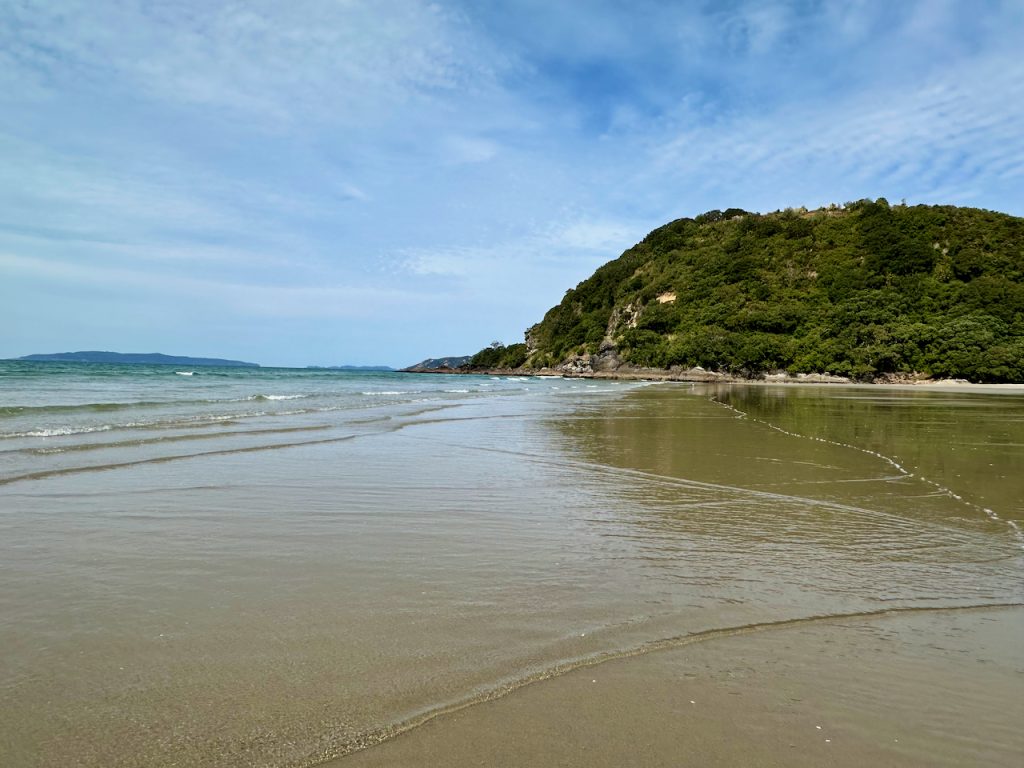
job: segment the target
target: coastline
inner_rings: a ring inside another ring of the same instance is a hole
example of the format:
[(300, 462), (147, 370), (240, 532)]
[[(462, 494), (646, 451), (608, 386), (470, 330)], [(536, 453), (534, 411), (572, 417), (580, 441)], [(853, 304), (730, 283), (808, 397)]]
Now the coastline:
[(402, 369), (397, 373), (416, 374), (448, 375), (531, 376), (553, 378), (719, 384), (768, 385), (831, 385), (882, 388), (918, 389), (937, 391), (1024, 393), (1024, 383), (995, 383), (973, 382), (962, 379), (934, 379), (917, 377), (912, 375), (879, 379), (872, 381), (860, 381), (830, 374), (808, 374), (768, 373), (753, 377), (743, 377), (696, 368), (686, 369), (660, 369), (623, 366), (613, 370), (597, 370), (552, 368), (530, 369), (525, 368), (511, 369), (496, 368), (492, 369)]
[[(11, 406), (33, 406), (5, 416), (9, 447), (0, 499), (6, 505), (0, 562), (13, 619), (0, 627), (14, 692), (0, 707), (12, 765), (310, 766), (366, 745), (437, 712), (429, 724), (347, 759), (347, 765), (449, 765), (678, 766), (682, 754), (703, 765), (938, 765), (1011, 765), (1005, 754), (1019, 754), (1019, 699), (990, 693), (1020, 684), (1017, 643), (1020, 608), (994, 614), (982, 604), (1019, 600), (1022, 504), (1016, 482), (1024, 466), (1024, 397), (987, 394), (945, 395), (850, 386), (750, 387), (727, 383), (650, 384), (527, 376), (404, 379), (392, 374), (325, 376), (299, 371), (238, 372), (209, 382), (216, 402), (197, 401), (192, 380), (125, 371), (69, 374), (63, 397), (23, 379), (5, 380)], [(981, 755), (965, 742), (980, 734), (993, 749)], [(511, 686), (515, 694), (453, 711)], [(921, 699), (957, 710), (916, 707)]]

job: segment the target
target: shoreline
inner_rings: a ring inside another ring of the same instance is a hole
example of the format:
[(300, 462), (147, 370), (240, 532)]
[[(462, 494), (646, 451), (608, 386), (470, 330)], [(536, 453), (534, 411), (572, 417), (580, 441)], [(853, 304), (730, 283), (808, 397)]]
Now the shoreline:
[[(324, 768), (410, 768), (429, 763), (462, 767), (485, 764), (514, 768), (542, 764), (604, 768), (626, 764), (674, 767), (683, 753), (696, 765), (822, 766), (899, 765), (903, 766), (1010, 765), (1021, 741), (1012, 728), (1020, 709), (1011, 672), (1020, 656), (1013, 639), (1024, 617), (1018, 604), (998, 607), (922, 608), (843, 618), (820, 617), (768, 627), (769, 631), (722, 633), (574, 669), (450, 711), (442, 711), (379, 742), (323, 763)], [(983, 738), (958, 724), (965, 711), (984, 705), (991, 711)], [(938, 698), (927, 717), (910, 706), (919, 694), (935, 696), (955, 688), (959, 697)], [(886, 684), (894, 674), (915, 676), (913, 690), (896, 695)], [(950, 662), (964, 654), (988, 665), (978, 672)]]
[(936, 379), (911, 377), (858, 381), (845, 377), (828, 374), (806, 374), (770, 373), (750, 378), (699, 369), (674, 370), (638, 368), (611, 370), (565, 370), (548, 368), (534, 369), (484, 369), (474, 370), (452, 369), (403, 369), (395, 372), (409, 374), (452, 375), (521, 376), (553, 378), (684, 383), (762, 385), (818, 385), (908, 389), (920, 389), (934, 391), (1024, 393), (1024, 383), (1000, 383), (972, 382), (962, 379)]

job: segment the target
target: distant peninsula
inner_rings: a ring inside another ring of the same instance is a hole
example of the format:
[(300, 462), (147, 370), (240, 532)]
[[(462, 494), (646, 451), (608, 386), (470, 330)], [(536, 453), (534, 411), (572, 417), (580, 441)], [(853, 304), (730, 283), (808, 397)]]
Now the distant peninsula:
[(80, 351), (49, 354), (34, 354), (16, 358), (18, 360), (36, 362), (75, 362), (129, 364), (146, 364), (187, 366), (261, 367), (256, 363), (225, 359), (167, 355), (159, 353), (121, 353), (105, 351)]
[(818, 381), (900, 382), (955, 378), (987, 383), (1024, 383), (1024, 218), (968, 207), (891, 205), (881, 197), (811, 210), (799, 208), (761, 214), (735, 208), (679, 219), (657, 229), (574, 288), (535, 325), (527, 330), (524, 342), (507, 346), (496, 343), (476, 354), (458, 372), (509, 371), (620, 378), (644, 376), (690, 380), (788, 379)]
[(403, 372), (454, 372), (470, 364), (473, 356), (465, 355), (463, 356), (450, 356), (435, 358), (429, 358), (401, 370)]

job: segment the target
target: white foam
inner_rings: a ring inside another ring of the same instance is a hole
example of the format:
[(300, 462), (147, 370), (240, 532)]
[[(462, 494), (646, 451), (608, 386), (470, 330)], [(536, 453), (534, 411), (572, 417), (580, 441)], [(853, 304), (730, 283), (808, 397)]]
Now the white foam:
[(34, 437), (45, 437), (62, 436), (95, 432), (107, 431), (113, 428), (111, 425), (102, 425), (95, 427), (84, 427), (80, 428), (62, 427), (50, 429), (45, 429), (14, 433), (3, 434), (2, 437), (7, 438)]

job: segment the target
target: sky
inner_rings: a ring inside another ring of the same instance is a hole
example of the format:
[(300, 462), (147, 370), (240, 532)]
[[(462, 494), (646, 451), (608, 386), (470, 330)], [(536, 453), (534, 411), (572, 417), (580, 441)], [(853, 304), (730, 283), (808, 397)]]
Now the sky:
[(0, 357), (90, 349), (222, 357), (286, 366), (357, 364), (409, 365), (429, 356), (470, 354), (496, 340), (512, 344), (572, 287), (662, 223), (718, 208), (766, 211), (885, 196), (892, 203), (968, 205), (1024, 216), (1024, 1), (924, 0), (648, 2), (644, 0), (481, 0), (426, 2), (415, 0), (0, 0)]

